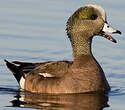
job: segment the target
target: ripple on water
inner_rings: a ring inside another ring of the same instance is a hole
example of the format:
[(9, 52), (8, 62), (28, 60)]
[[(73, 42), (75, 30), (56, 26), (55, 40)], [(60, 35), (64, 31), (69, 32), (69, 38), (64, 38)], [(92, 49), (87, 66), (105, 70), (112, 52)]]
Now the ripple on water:
[(125, 95), (125, 87), (113, 86), (111, 86), (111, 90), (108, 95), (111, 96), (118, 96)]
[[(125, 56), (125, 45), (124, 18), (125, 20), (124, 12), (124, 8), (125, 0), (119, 0), (114, 2), (114, 0), (107, 1), (103, 0), (99, 1), (95, 0), (91, 1), (84, 0), (84, 1), (79, 0), (75, 1), (71, 0), (52, 0), (54, 1), (48, 0), (41, 1), (39, 0), (19, 0), (21, 1), (13, 0), (1, 0), (0, 7), (1, 8), (0, 13), (0, 71), (1, 69), (0, 76), (0, 99), (3, 101), (0, 101), (0, 108), (2, 110), (6, 109), (10, 110), (21, 109), (21, 110), (24, 108), (16, 108), (21, 105), (29, 110), (34, 108), (39, 108), (47, 110), (53, 109), (76, 110), (99, 110), (103, 108), (108, 106), (107, 103), (107, 97), (98, 95), (83, 94), (71, 95), (35, 95), (30, 93), (19, 91), (19, 86), (11, 86), (17, 84), (17, 83), (13, 76), (5, 66), (3, 59), (16, 60), (34, 62), (53, 60), (58, 60), (67, 58), (69, 61), (71, 58), (71, 48), (69, 48), (69, 41), (65, 33), (65, 29), (66, 21), (70, 15), (74, 12), (74, 10), (86, 4), (93, 3), (101, 4), (108, 11), (108, 19), (114, 24), (116, 28), (118, 27), (123, 33), (121, 38), (119, 35), (112, 35), (118, 40), (118, 44), (113, 44), (107, 40), (97, 36), (93, 47), (94, 55), (100, 63), (104, 70), (111, 86), (111, 90), (108, 95), (111, 100), (111, 107), (116, 106), (111, 110), (125, 110), (124, 105), (125, 105), (124, 101), (125, 91), (125, 60), (124, 62)], [(3, 105), (12, 107), (10, 108), (1, 108)], [(117, 98), (113, 96), (118, 96)], [(123, 100), (121, 104), (121, 99)]]

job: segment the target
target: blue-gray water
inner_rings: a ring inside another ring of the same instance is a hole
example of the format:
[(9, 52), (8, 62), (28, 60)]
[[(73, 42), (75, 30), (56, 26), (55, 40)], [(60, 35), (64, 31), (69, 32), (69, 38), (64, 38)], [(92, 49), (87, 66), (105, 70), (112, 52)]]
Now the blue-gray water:
[[(94, 1), (86, 0), (0, 0), (0, 110), (16, 110), (35, 109), (40, 108), (44, 110), (56, 110), (54, 109), (63, 110), (98, 110), (104, 107), (105, 110), (125, 110), (125, 42), (125, 21), (125, 1), (123, 0), (113, 1), (115, 0), (92, 0)], [(113, 35), (119, 43), (115, 44), (101, 37), (95, 37), (93, 41), (93, 53), (101, 65), (111, 86), (111, 91), (107, 97), (100, 95), (88, 94), (66, 95), (60, 95), (56, 96), (52, 95), (36, 95), (24, 92), (19, 92), (19, 87), (16, 81), (11, 73), (6, 67), (2, 59), (17, 60), (21, 61), (38, 62), (52, 60), (72, 60), (72, 55), (70, 43), (65, 32), (66, 22), (69, 16), (78, 8), (84, 5), (93, 3), (92, 4), (100, 4), (106, 11), (108, 18), (109, 23), (114, 27), (122, 31), (122, 35)], [(14, 106), (18, 106), (19, 104), (24, 105), (21, 107), (12, 107)]]

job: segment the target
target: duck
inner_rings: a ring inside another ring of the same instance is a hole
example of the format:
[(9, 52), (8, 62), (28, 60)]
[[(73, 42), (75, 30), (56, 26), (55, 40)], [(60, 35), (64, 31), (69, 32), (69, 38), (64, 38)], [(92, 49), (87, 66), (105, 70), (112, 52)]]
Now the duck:
[(106, 93), (110, 91), (110, 86), (106, 78), (103, 70), (100, 65), (95, 58), (92, 53), (91, 47), (92, 45), (92, 40), (94, 36), (100, 36), (105, 38), (115, 43), (117, 42), (112, 36), (107, 33), (114, 34), (120, 34), (122, 33), (118, 30), (114, 29), (108, 24), (105, 10), (100, 6), (95, 4), (90, 4), (82, 7), (81, 7), (74, 12), (69, 18), (66, 25), (66, 29), (67, 35), (71, 43), (73, 59), (73, 61), (64, 61), (66, 60), (58, 61), (51, 61), (36, 63), (13, 61), (11, 62), (5, 59), (3, 60), (5, 61), (7, 66), (11, 72), (12, 72), (16, 79), (21, 89), (27, 91), (34, 93), (61, 94), (86, 93), (91, 92), (101, 92)]

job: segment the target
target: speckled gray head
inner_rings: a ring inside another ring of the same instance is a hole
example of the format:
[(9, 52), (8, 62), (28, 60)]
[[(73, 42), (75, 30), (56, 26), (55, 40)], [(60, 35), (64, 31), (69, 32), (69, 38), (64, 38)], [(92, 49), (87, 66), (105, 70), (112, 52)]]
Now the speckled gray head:
[(106, 38), (115, 43), (116, 43), (116, 40), (110, 35), (105, 32), (107, 32), (112, 34), (116, 33), (120, 34), (122, 33), (118, 30), (113, 29), (109, 24), (108, 24), (105, 10), (100, 6), (98, 5), (88, 4), (90, 5), (87, 5), (78, 9), (68, 20), (67, 25), (67, 33), (70, 39), (74, 39), (72, 38), (79, 34), (80, 34), (84, 37), (86, 37), (83, 39), (87, 39), (96, 35), (102, 36)]

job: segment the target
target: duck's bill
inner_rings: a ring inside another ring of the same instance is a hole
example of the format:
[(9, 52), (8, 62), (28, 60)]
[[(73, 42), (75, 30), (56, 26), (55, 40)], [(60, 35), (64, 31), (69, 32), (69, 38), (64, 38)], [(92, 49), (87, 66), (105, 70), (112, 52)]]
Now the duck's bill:
[(117, 41), (110, 35), (105, 32), (107, 32), (113, 34), (117, 33), (115, 34), (120, 34), (122, 33), (118, 30), (113, 29), (110, 25), (109, 27), (109, 24), (106, 22), (104, 25), (104, 26), (100, 33), (101, 35), (102, 36), (115, 43), (117, 43)]

